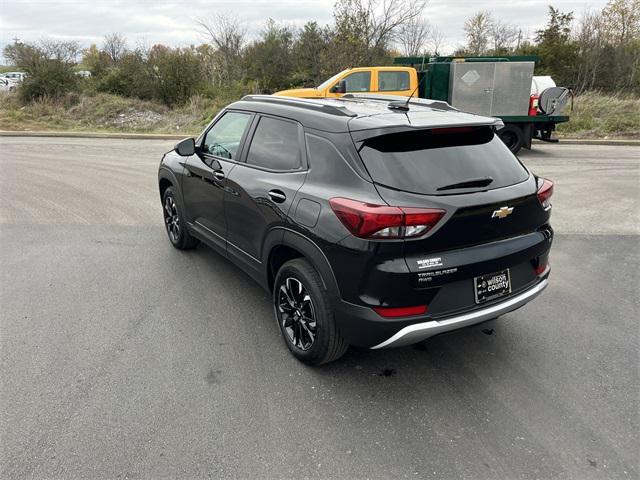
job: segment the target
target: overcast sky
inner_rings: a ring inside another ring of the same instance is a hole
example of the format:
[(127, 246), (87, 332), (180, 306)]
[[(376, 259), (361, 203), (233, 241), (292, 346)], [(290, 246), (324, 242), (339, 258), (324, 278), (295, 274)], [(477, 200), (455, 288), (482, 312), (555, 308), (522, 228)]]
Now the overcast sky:
[[(203, 42), (203, 36), (195, 25), (195, 19), (210, 17), (219, 12), (234, 14), (246, 22), (248, 33), (255, 36), (259, 33), (267, 18), (299, 26), (310, 20), (323, 24), (330, 23), (333, 0), (250, 0), (223, 1), (213, 0), (0, 0), (0, 49), (17, 38), (26, 42), (46, 38), (76, 40), (86, 47), (92, 43), (100, 44), (105, 34), (116, 32), (124, 34), (131, 45), (161, 43), (179, 47)], [(565, 0), (431, 0), (424, 15), (444, 33), (449, 51), (464, 42), (463, 24), (467, 17), (478, 10), (489, 10), (497, 18), (521, 27), (525, 33), (531, 35), (546, 22), (547, 5), (551, 3), (563, 11), (574, 11), (577, 17), (588, 8), (601, 9), (607, 0), (591, 0), (585, 1)]]

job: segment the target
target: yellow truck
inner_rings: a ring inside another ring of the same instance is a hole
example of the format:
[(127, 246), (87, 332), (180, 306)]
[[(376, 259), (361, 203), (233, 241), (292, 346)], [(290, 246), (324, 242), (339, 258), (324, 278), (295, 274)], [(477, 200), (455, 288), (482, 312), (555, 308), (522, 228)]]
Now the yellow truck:
[(315, 88), (300, 88), (281, 91), (274, 95), (304, 98), (323, 98), (340, 97), (346, 94), (367, 94), (409, 96), (445, 101), (462, 111), (501, 118), (505, 126), (497, 133), (503, 141), (514, 153), (523, 148), (529, 149), (533, 138), (549, 142), (558, 142), (550, 136), (558, 123), (569, 121), (569, 117), (560, 114), (567, 102), (569, 90), (555, 85), (540, 92), (534, 89), (533, 67), (538, 58), (534, 56), (511, 56), (507, 57), (436, 57), (428, 59), (420, 57), (401, 57), (394, 60), (395, 66), (367, 67), (351, 68), (338, 73)]
[(333, 76), (315, 88), (302, 88), (279, 91), (275, 95), (303, 98), (316, 98), (339, 97), (347, 93), (381, 93), (393, 95), (409, 96), (418, 87), (418, 77), (416, 69), (409, 67), (360, 67), (345, 70)]

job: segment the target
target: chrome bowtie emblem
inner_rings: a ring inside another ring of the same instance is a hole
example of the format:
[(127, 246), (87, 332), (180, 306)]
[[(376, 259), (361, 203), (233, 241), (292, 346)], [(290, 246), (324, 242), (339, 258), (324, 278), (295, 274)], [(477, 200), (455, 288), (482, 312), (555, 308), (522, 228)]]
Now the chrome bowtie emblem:
[(492, 218), (504, 218), (511, 214), (513, 212), (514, 208), (515, 207), (510, 207), (504, 206), (497, 210), (493, 211), (491, 219)]

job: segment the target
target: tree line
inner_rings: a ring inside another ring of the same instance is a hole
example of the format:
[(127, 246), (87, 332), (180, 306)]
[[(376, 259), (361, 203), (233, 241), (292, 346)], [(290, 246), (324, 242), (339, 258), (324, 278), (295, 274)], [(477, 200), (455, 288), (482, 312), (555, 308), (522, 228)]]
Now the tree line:
[(489, 12), (483, 11), (475, 14), (465, 22), (466, 46), (455, 53), (461, 55), (536, 55), (541, 57), (536, 69), (536, 74), (553, 76), (558, 84), (571, 87), (577, 92), (589, 90), (640, 92), (640, 0), (610, 0), (602, 10), (584, 11), (578, 19), (573, 12), (563, 12), (552, 6), (548, 6), (548, 18), (546, 28), (536, 31), (532, 40), (527, 37), (521, 28), (494, 18)]
[[(428, 21), (428, 0), (341, 0), (334, 5), (332, 24), (322, 26), (312, 20), (298, 28), (269, 19), (257, 37), (250, 40), (245, 24), (237, 17), (222, 15), (198, 21), (197, 26), (207, 42), (184, 48), (173, 48), (165, 45), (131, 48), (121, 34), (112, 34), (105, 37), (101, 46), (93, 45), (83, 50), (76, 42), (41, 41), (34, 43), (16, 42), (4, 48), (4, 56), (14, 65), (28, 74), (19, 92), (24, 102), (44, 96), (59, 96), (75, 91), (87, 90), (160, 101), (170, 106), (183, 103), (196, 94), (212, 97), (236, 97), (246, 93), (270, 93), (285, 88), (317, 85), (334, 74), (348, 67), (390, 64), (398, 55), (429, 57), (441, 55), (447, 43), (441, 30)], [(558, 84), (569, 86), (578, 92), (591, 89), (640, 92), (640, 0), (611, 0), (602, 10), (585, 12), (577, 20), (574, 14), (549, 6), (547, 24), (532, 35), (517, 26), (502, 21), (487, 11), (476, 12), (464, 24), (466, 42), (455, 50), (454, 55), (537, 55), (541, 58), (535, 73), (552, 75)], [(76, 75), (78, 68), (90, 70), (90, 79)]]

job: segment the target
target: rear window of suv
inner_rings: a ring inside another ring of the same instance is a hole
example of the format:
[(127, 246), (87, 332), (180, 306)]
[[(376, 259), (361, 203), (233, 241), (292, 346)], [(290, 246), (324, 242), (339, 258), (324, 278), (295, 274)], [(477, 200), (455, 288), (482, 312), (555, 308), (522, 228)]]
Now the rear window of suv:
[(503, 187), (522, 182), (528, 178), (528, 172), (489, 127), (471, 128), (463, 127), (450, 129), (409, 131), (379, 136), (366, 140), (360, 149), (360, 155), (373, 180), (377, 183), (397, 189), (414, 193), (434, 195), (457, 193), (464, 193)]

